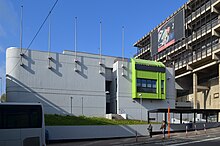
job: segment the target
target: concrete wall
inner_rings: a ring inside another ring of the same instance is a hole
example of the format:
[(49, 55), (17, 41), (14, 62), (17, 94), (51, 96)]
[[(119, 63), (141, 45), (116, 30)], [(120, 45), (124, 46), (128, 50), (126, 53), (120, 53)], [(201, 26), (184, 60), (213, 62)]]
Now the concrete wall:
[[(147, 120), (147, 114), (148, 110), (150, 110), (160, 108), (168, 108), (168, 104), (169, 102), (171, 108), (175, 108), (175, 99), (176, 95), (175, 84), (174, 71), (171, 67), (166, 69), (167, 87), (167, 92), (166, 90), (167, 95), (166, 100), (156, 100), (142, 99), (142, 105), (141, 103), (141, 99), (135, 99), (131, 98), (132, 91), (131, 78), (131, 63), (119, 61), (114, 64), (114, 66), (113, 71), (117, 77), (117, 105), (117, 113), (120, 114), (127, 114), (128, 118), (131, 119), (138, 119)], [(157, 121), (161, 121), (163, 120), (163, 116), (158, 116)], [(125, 76), (122, 76), (123, 69), (122, 68), (122, 63), (125, 66), (124, 73)], [(152, 116), (154, 115), (153, 113)]]
[[(147, 130), (148, 125), (121, 125), (113, 126), (115, 125), (110, 125), (108, 126), (46, 126), (47, 131), (48, 129), (49, 135), (49, 140), (59, 140), (80, 139), (86, 139), (113, 138), (132, 137), (136, 136), (136, 130), (138, 136), (148, 136), (149, 134)], [(170, 130), (173, 131), (185, 131), (187, 125), (183, 124), (171, 124)], [(153, 128), (153, 132), (157, 132), (162, 134), (162, 133), (160, 129), (161, 125), (159, 124), (152, 124)], [(216, 127), (220, 127), (220, 123), (206, 123), (206, 128)], [(204, 123), (196, 123), (197, 130), (202, 129), (204, 129)], [(193, 124), (187, 129), (190, 130), (194, 130), (195, 124)]]
[[(171, 108), (175, 108), (175, 96), (176, 96), (174, 84), (174, 71), (170, 68), (166, 70), (167, 76), (167, 100), (153, 100), (143, 99), (142, 105), (140, 103), (140, 99), (132, 99), (131, 80), (131, 63), (126, 59), (124, 63), (117, 58), (108, 56), (102, 56), (102, 65), (99, 64), (100, 60), (99, 55), (77, 52), (77, 57), (78, 63), (74, 63), (75, 53), (70, 51), (64, 51), (63, 54), (59, 53), (49, 53), (52, 58), (49, 63), (48, 54), (47, 52), (28, 50), (23, 57), (22, 56), (23, 66), (18, 65), (20, 58), (20, 49), (12, 48), (8, 48), (6, 54), (6, 72), (7, 76), (6, 81), (7, 102), (41, 102), (44, 106), (45, 113), (50, 114), (72, 114), (77, 116), (81, 115), (90, 116), (99, 116), (104, 117), (106, 113), (106, 103), (110, 104), (110, 113), (127, 114), (129, 119), (138, 119), (147, 120), (147, 111), (151, 109), (162, 108), (167, 108), (169, 103)], [(107, 95), (105, 87), (106, 81), (111, 81), (110, 91)], [(122, 62), (125, 67), (124, 72), (122, 67)], [(78, 72), (74, 72), (74, 68), (78, 69)], [(162, 116), (158, 121), (162, 121), (163, 117)], [(50, 62), (51, 69), (48, 68)], [(98, 73), (101, 70), (103, 74)], [(123, 77), (121, 73), (125, 72)]]
[[(206, 90), (197, 92), (197, 104), (198, 108), (203, 109), (219, 109), (220, 107), (220, 98), (218, 94), (219, 94), (219, 87), (218, 80), (219, 82), (218, 78), (213, 78), (215, 79), (212, 79), (208, 82), (201, 84), (201, 85), (210, 87), (209, 88), (209, 90)], [(185, 99), (189, 101), (193, 102), (193, 96), (194, 98), (193, 94), (188, 94), (190, 95), (185, 96)]]
[(116, 57), (102, 56), (102, 61), (104, 65), (101, 67), (104, 74), (99, 74), (100, 67), (99, 62), (100, 60), (99, 55), (84, 53), (77, 53), (77, 60), (80, 62), (76, 64), (79, 72), (74, 71), (75, 64), (74, 59), (74, 52), (66, 51), (62, 54), (58, 53), (50, 53), (52, 59), (50, 63), (53, 69), (48, 69), (48, 53), (46, 52), (28, 50), (23, 57), (24, 68), (19, 65), (16, 66), (20, 58), (20, 49), (12, 48), (8, 48), (6, 54), (6, 71), (7, 77), (6, 82), (7, 102), (42, 102), (46, 113), (71, 114), (71, 98), (72, 96), (72, 114), (78, 116), (78, 115), (95, 116), (104, 116), (106, 112), (105, 78), (112, 78), (105, 75), (105, 67), (111, 67)]
[[(132, 137), (136, 135), (136, 130), (138, 135), (139, 136), (145, 136), (149, 134), (147, 130), (148, 125), (118, 125), (116, 126), (111, 125), (107, 126), (46, 126), (46, 128), (49, 132), (49, 140), (54, 140), (81, 139), (88, 139), (97, 138), (95, 139), (102, 138), (113, 138), (128, 137)], [(160, 127), (160, 125), (153, 125), (153, 129), (157, 131)]]

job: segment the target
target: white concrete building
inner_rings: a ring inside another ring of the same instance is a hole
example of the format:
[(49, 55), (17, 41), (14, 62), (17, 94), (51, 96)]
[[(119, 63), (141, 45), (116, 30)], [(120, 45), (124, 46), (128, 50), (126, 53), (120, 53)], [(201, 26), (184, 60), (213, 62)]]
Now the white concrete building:
[[(136, 80), (132, 79), (132, 62), (128, 59), (122, 60), (122, 58), (107, 56), (100, 57), (99, 55), (79, 52), (78, 51), (75, 59), (75, 52), (69, 51), (63, 51), (63, 53), (50, 53), (49, 57), (47, 52), (23, 49), (22, 56), (19, 48), (8, 48), (6, 54), (6, 86), (7, 102), (41, 102), (44, 106), (45, 113), (50, 114), (67, 114), (91, 116), (98, 116), (103, 117), (107, 114), (111, 113), (116, 114), (125, 114), (130, 119), (147, 119), (147, 111), (151, 109), (162, 108), (167, 108), (169, 102), (171, 108), (175, 108), (175, 102), (176, 92), (174, 84), (174, 72), (172, 68), (166, 68), (164, 73), (166, 74), (165, 79), (166, 86), (164, 95), (166, 95), (165, 99), (151, 99), (144, 96), (148, 94), (144, 92), (143, 97), (132, 97), (132, 82), (136, 84)], [(155, 92), (160, 90), (155, 87)], [(142, 96), (142, 95), (143, 94), (134, 94)]]

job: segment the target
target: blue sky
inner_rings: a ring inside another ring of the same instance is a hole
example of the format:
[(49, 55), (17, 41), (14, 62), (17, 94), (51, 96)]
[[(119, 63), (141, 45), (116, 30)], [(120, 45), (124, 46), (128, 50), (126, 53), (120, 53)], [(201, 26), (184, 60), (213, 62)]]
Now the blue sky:
[[(51, 52), (61, 52), (64, 50), (74, 50), (74, 18), (78, 17), (77, 42), (77, 50), (82, 52), (97, 53), (99, 52), (99, 23), (102, 19), (102, 42), (103, 54), (114, 56), (121, 56), (122, 40), (122, 26), (125, 26), (125, 57), (132, 57), (136, 50), (133, 46), (133, 44), (170, 15), (188, 1), (186, 0), (59, 0), (51, 16)], [(56, 0), (0, 0), (0, 76), (5, 78), (5, 53), (7, 47), (20, 47), (19, 40), (20, 8), (23, 4), (23, 48), (27, 47), (41, 24), (47, 15), (50, 9)], [(31, 46), (30, 49), (47, 51), (48, 41), (48, 20)], [(5, 79), (4, 80), (4, 89), (5, 87)]]

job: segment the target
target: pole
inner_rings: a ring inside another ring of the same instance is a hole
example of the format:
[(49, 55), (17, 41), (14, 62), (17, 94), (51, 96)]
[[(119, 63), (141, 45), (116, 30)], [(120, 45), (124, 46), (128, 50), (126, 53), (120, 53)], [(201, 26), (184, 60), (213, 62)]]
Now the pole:
[(102, 21), (100, 21), (100, 48), (99, 46), (100, 50), (100, 64), (102, 64)]
[(122, 58), (124, 64), (124, 26), (122, 26)]
[(21, 12), (20, 25), (20, 62), (21, 60), (20, 65), (22, 66), (23, 65), (22, 56), (23, 56), (22, 45), (23, 31), (23, 6), (21, 6)]
[(138, 138), (137, 129), (135, 132), (136, 138), (136, 142), (138, 142)]
[(83, 112), (83, 96), (82, 99), (82, 115), (84, 115)]
[(75, 38), (74, 36), (75, 40), (74, 38), (75, 45), (74, 43), (75, 47), (74, 46), (75, 54), (75, 60), (77, 60), (77, 17), (75, 17), (75, 34), (74, 32)]
[(2, 91), (2, 85), (3, 87), (2, 81), (2, 77), (0, 77), (1, 83), (1, 90), (0, 88), (1, 92), (0, 90), (1, 95), (0, 93), (0, 100), (3, 92)]
[(140, 99), (140, 107), (141, 119), (141, 123), (142, 121), (142, 94), (140, 94), (142, 93), (138, 94)]
[(48, 33), (48, 57), (50, 57), (51, 45), (51, 15), (49, 16), (49, 20)]
[(168, 105), (168, 138), (170, 138), (170, 105)]
[(124, 26), (122, 26), (122, 76), (124, 76), (124, 66), (125, 68), (124, 63)]
[(23, 30), (23, 6), (21, 6), (21, 14), (20, 18), (21, 16), (20, 21), (20, 53), (22, 54), (23, 53), (22, 50), (22, 44)]
[(71, 116), (72, 114), (72, 103), (73, 97), (69, 97), (71, 98)]
[(195, 132), (197, 136), (197, 129), (195, 124)]
[(204, 130), (205, 134), (207, 134), (206, 131), (206, 127), (204, 123)]

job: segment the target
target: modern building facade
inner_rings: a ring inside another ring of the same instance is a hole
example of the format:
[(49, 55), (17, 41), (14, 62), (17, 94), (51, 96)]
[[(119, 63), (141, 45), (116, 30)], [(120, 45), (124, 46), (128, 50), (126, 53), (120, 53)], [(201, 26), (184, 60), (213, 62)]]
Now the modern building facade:
[(134, 55), (135, 58), (158, 61), (162, 62), (167, 66), (173, 66), (175, 69), (175, 76), (177, 92), (177, 99), (176, 107), (193, 107), (197, 109), (216, 108), (220, 108), (220, 96), (219, 98), (220, 90), (220, 66), (219, 62), (220, 46), (219, 40), (220, 34), (220, 0), (189, 0), (189, 1), (146, 35), (135, 43), (134, 46), (137, 47), (137, 54)]
[[(44, 106), (45, 113), (50, 114), (66, 114), (92, 116), (99, 116), (103, 117), (107, 114), (122, 114), (130, 119), (138, 119), (147, 120), (147, 111), (152, 109), (161, 108), (175, 107), (175, 99), (176, 91), (174, 85), (175, 80), (173, 68), (166, 68), (164, 64), (159, 62), (136, 59), (123, 59), (123, 58), (78, 52), (67, 51), (63, 51), (63, 53), (51, 53), (40, 51), (29, 50), (16, 48), (8, 48), (6, 52), (6, 86), (7, 102), (41, 102)], [(163, 117), (156, 119), (161, 121)]]

